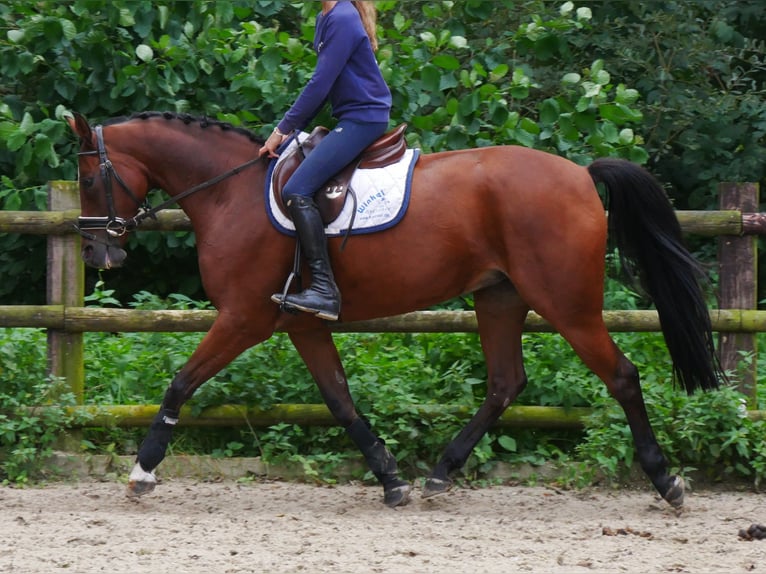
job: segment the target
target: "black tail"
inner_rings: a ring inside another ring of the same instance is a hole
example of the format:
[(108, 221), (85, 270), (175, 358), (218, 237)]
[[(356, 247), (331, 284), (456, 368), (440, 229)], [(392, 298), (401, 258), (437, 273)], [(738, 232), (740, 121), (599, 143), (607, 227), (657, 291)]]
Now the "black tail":
[(608, 193), (609, 230), (620, 251), (624, 267), (634, 265), (643, 287), (655, 303), (666, 343), (673, 363), (673, 371), (676, 378), (689, 394), (699, 388), (706, 390), (717, 388), (720, 380), (725, 379), (715, 352), (710, 316), (700, 281), (704, 275), (702, 268), (684, 246), (681, 228), (669, 199), (656, 179), (643, 168), (626, 160), (610, 158), (597, 159), (587, 168), (595, 183), (604, 183)]

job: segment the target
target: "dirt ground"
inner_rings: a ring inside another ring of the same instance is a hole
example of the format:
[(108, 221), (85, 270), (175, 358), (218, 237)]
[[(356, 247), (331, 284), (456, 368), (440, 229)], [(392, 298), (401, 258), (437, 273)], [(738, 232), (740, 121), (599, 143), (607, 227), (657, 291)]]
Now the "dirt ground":
[(395, 511), (382, 506), (380, 488), (352, 483), (331, 487), (282, 482), (200, 482), (188, 479), (164, 480), (153, 493), (137, 501), (125, 498), (123, 483), (86, 481), (21, 489), (0, 487), (0, 572), (31, 573), (221, 574), (255, 572), (278, 573), (501, 573), (639, 573), (686, 572), (694, 574), (756, 572), (766, 573), (766, 540), (743, 540), (738, 531), (766, 521), (766, 494), (743, 491), (700, 491), (688, 493), (684, 511), (676, 512), (648, 490), (605, 490), (563, 491), (547, 487), (497, 486), (473, 490), (461, 489), (424, 501), (415, 490), (411, 504)]

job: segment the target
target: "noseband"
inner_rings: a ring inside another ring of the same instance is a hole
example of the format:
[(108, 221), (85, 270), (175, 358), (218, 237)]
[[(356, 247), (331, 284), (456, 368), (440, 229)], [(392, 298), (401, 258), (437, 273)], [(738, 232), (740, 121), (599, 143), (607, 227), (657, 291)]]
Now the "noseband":
[[(142, 202), (118, 174), (108, 157), (104, 142), (102, 125), (96, 125), (94, 129), (96, 136), (97, 150), (78, 152), (78, 156), (87, 155), (98, 155), (100, 175), (104, 183), (104, 187), (108, 216), (79, 216), (75, 228), (82, 237), (92, 241), (101, 242), (99, 238), (86, 230), (105, 230), (110, 237), (119, 237), (130, 231), (134, 230), (144, 219), (151, 218), (155, 219), (158, 212), (176, 203), (182, 199), (205, 188), (212, 186), (229, 177), (235, 175), (261, 160), (260, 156), (250, 160), (222, 174), (184, 191), (154, 207), (145, 198)], [(137, 213), (134, 217), (127, 219), (117, 216), (113, 196), (113, 179), (117, 182), (138, 207)]]

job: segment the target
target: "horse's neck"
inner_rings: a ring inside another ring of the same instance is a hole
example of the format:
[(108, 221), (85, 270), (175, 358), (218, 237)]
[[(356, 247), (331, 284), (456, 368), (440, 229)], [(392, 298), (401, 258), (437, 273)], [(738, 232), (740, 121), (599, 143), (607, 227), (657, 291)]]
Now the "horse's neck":
[[(257, 157), (257, 146), (236, 141), (236, 136), (232, 134), (201, 134), (183, 130), (164, 130), (153, 138), (154, 150), (144, 154), (144, 160), (155, 187), (162, 189), (173, 198), (180, 198), (180, 204), (194, 224), (200, 213), (206, 217), (219, 205), (239, 202), (252, 204), (252, 197), (248, 198), (243, 194), (234, 192), (244, 186), (256, 193), (257, 183), (265, 178), (263, 161), (245, 168), (239, 176), (233, 170)], [(199, 187), (193, 194), (183, 197), (188, 191)]]
[(228, 146), (217, 145), (213, 139), (205, 139), (183, 130), (158, 130), (151, 140), (153, 144), (151, 148), (143, 150), (142, 156), (155, 185), (171, 195), (175, 196), (196, 185), (212, 179), (226, 169), (220, 167), (227, 165), (226, 161)]
[(264, 161), (243, 167), (258, 156), (256, 147), (250, 155), (242, 153), (242, 146), (236, 147), (212, 144), (204, 145), (198, 140), (181, 156), (171, 151), (166, 158), (158, 158), (155, 171), (162, 174), (158, 186), (174, 199), (179, 201), (178, 205), (185, 211), (196, 233), (201, 233), (214, 219), (242, 217), (255, 206), (263, 203), (262, 187), (265, 176)]
[[(257, 206), (264, 204), (262, 189), (265, 181), (265, 162), (258, 161), (240, 174), (227, 177), (218, 182), (212, 181), (234, 168), (258, 157), (259, 146), (242, 133), (225, 131), (219, 125), (203, 128), (197, 123), (188, 125), (176, 118), (158, 118), (150, 117), (109, 124), (103, 132), (106, 148), (117, 171), (133, 189), (133, 195), (142, 201), (150, 189), (161, 189), (184, 210), (191, 221), (194, 232), (205, 237), (209, 229), (218, 229), (231, 219), (256, 222), (261, 212), (265, 218), (265, 210)], [(199, 188), (192, 195), (184, 196), (184, 192)], [(171, 203), (162, 205), (161, 209), (175, 206)]]

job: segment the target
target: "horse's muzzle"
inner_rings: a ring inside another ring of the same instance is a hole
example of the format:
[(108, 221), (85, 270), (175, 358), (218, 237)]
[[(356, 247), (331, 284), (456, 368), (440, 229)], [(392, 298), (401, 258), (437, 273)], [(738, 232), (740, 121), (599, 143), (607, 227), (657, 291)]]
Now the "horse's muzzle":
[(121, 267), (127, 257), (127, 252), (117, 245), (107, 244), (103, 242), (96, 242), (89, 240), (85, 240), (81, 251), (81, 255), (84, 263), (90, 267), (101, 269), (109, 269)]
[(86, 265), (100, 269), (108, 269), (121, 267), (127, 256), (127, 252), (119, 246), (131, 227), (131, 221), (116, 217), (94, 217), (80, 216), (75, 228), (83, 239), (82, 258)]

